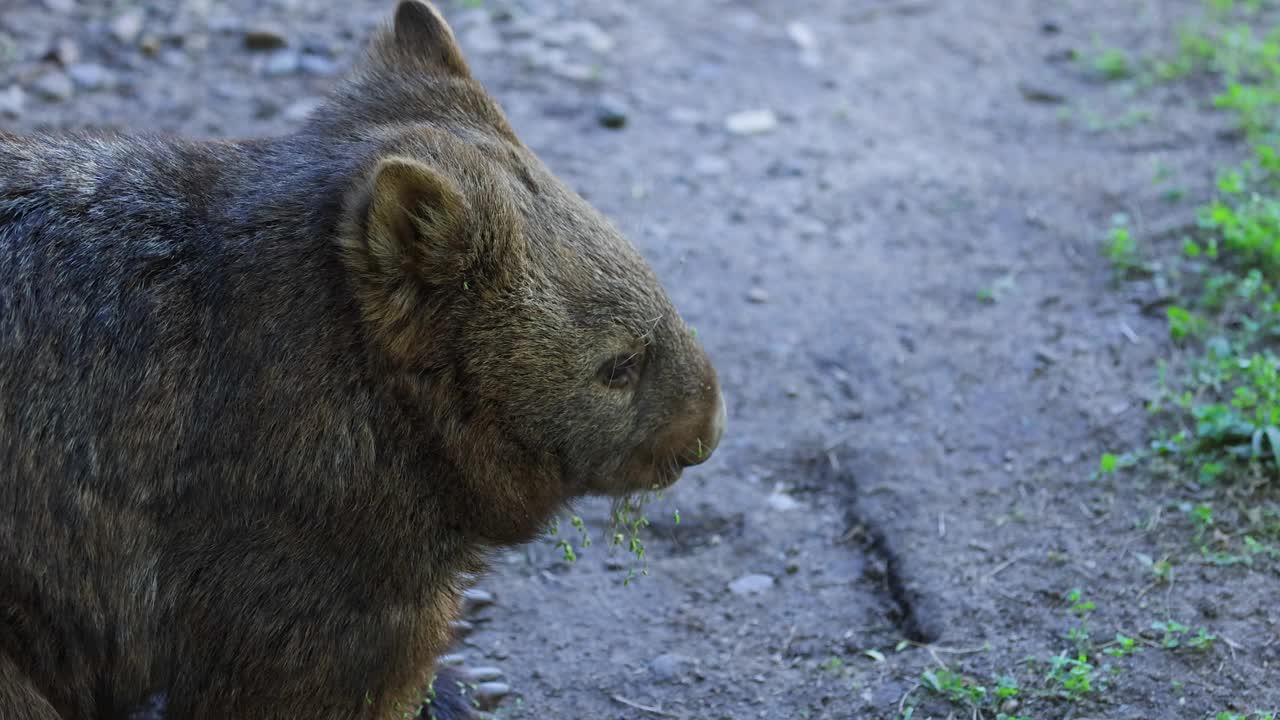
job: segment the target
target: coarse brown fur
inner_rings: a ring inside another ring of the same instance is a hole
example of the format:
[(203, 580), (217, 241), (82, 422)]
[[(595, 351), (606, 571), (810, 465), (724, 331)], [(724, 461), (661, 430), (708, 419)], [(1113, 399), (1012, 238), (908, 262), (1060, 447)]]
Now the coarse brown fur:
[(643, 260), (604, 218), (559, 182), (515, 136), (498, 107), (471, 76), (445, 22), (424, 2), (405, 0), (363, 63), (298, 133), (278, 140), (218, 142), (96, 134), (21, 136), (0, 132), (0, 717), (12, 720), (121, 717), (156, 692), (168, 696), (168, 718), (390, 718), (417, 711), (458, 609), (462, 578), (481, 571), (489, 549), (528, 541), (566, 501), (588, 494), (621, 495), (668, 484), (714, 449), (723, 429), (724, 409), (714, 371)]

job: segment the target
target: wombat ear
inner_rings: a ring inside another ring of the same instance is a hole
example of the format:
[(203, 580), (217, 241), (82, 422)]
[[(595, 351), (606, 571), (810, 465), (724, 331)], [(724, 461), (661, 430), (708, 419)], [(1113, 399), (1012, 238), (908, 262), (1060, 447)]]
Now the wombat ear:
[(440, 13), (430, 4), (422, 0), (402, 0), (397, 8), (394, 21), (395, 44), (405, 53), (428, 61), (449, 73), (465, 78), (470, 76), (470, 72), (452, 31)]
[(472, 260), (465, 238), (466, 201), (451, 180), (423, 163), (408, 158), (392, 157), (382, 160), (375, 169), (364, 240), (369, 267), (385, 274), (412, 272), (433, 283), (442, 284), (453, 282), (465, 273)]

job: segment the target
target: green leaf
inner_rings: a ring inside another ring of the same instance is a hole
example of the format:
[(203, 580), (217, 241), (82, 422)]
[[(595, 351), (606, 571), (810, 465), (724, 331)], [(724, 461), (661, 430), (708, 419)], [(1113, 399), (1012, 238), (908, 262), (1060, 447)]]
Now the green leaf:
[(1101, 456), (1100, 465), (1100, 471), (1105, 474), (1112, 473), (1116, 471), (1118, 464), (1118, 459), (1113, 453), (1105, 453)]

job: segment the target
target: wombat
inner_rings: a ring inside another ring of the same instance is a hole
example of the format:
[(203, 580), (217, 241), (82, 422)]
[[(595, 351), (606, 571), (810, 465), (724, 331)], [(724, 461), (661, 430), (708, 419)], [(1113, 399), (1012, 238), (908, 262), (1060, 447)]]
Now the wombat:
[(458, 717), (465, 712), (448, 692), (423, 706), (467, 577), (483, 571), (490, 550), (529, 541), (568, 500), (587, 495), (620, 496), (669, 485), (717, 448), (726, 413), (714, 368), (639, 253), (605, 218), (554, 177), (514, 133), (497, 105), (472, 76), (447, 24), (428, 3), (404, 0), (361, 64), (296, 134), (278, 139), (210, 142), (111, 134), (0, 135), (0, 716), (10, 720), (120, 717), (162, 694), (170, 719)]

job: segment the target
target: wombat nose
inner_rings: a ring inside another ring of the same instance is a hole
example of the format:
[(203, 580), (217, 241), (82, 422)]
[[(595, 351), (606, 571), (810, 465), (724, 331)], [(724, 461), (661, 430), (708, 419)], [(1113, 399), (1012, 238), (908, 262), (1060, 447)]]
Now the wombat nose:
[(723, 395), (718, 393), (716, 410), (706, 427), (704, 435), (696, 439), (693, 446), (680, 455), (679, 460), (682, 467), (689, 467), (700, 464), (710, 458), (722, 438), (727, 420), (727, 412)]

